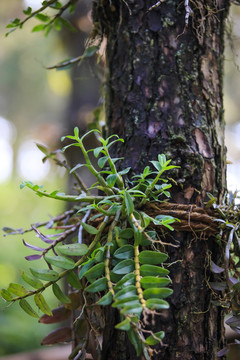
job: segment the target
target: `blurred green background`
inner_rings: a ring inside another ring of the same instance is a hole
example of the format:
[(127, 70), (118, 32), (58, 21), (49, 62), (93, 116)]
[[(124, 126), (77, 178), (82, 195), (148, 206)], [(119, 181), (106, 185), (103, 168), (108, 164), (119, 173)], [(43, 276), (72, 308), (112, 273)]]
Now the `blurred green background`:
[[(77, 35), (51, 32), (47, 39), (40, 33), (32, 33), (31, 29), (37, 23), (33, 20), (23, 26), (25, 27), (4, 38), (5, 28), (11, 18), (23, 17), (22, 10), (29, 5), (33, 7), (39, 5), (40, 0), (0, 0), (0, 36), (1, 40), (0, 55), (0, 229), (5, 226), (29, 228), (29, 224), (39, 221), (45, 221), (63, 210), (65, 204), (49, 199), (42, 199), (36, 196), (28, 189), (19, 190), (19, 185), (22, 180), (29, 180), (43, 185), (50, 190), (60, 189), (65, 190), (67, 183), (64, 173), (55, 167), (41, 162), (42, 155), (33, 143), (38, 142), (46, 145), (53, 150), (59, 147), (58, 139), (77, 123), (82, 129), (92, 118), (92, 110), (97, 104), (99, 96), (98, 83), (94, 76), (86, 75), (90, 71), (86, 67), (81, 70), (77, 68), (72, 71), (47, 71), (45, 67), (55, 64), (70, 57), (80, 55), (91, 26), (89, 11), (92, 2), (83, 1), (85, 15), (76, 19), (74, 24), (78, 29)], [(233, 161), (228, 167), (228, 183), (231, 190), (240, 189), (238, 182), (240, 175), (240, 117), (239, 113), (240, 93), (240, 7), (232, 6), (231, 13), (227, 24), (225, 74), (225, 96), (226, 142), (228, 149), (228, 160)], [(0, 356), (11, 353), (24, 351), (38, 348), (42, 338), (50, 331), (49, 326), (39, 324), (20, 310), (18, 304), (15, 304), (0, 313)], [(9, 282), (20, 282), (19, 268), (27, 270), (30, 265), (23, 257), (32, 253), (22, 245), (22, 236), (4, 236), (1, 231), (0, 240), (0, 288), (8, 286)], [(27, 241), (36, 244), (37, 240), (34, 234), (29, 233), (23, 237)], [(48, 295), (50, 304), (56, 308), (57, 304), (50, 291)], [(5, 303), (0, 299), (0, 308), (4, 309)]]

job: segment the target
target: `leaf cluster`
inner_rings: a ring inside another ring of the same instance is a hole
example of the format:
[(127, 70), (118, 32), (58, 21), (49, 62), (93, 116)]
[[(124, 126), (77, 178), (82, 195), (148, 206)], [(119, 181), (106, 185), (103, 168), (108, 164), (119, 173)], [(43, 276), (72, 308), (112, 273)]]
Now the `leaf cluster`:
[[(54, 0), (49, 0), (47, 1), (42, 1), (41, 6), (37, 11), (33, 11), (30, 5), (27, 9), (23, 10), (23, 14), (26, 15), (25, 19), (23, 20), (16, 18), (10, 21), (10, 23), (5, 28), (10, 29), (6, 34), (7, 37), (11, 33), (17, 29), (22, 29), (23, 26), (29, 19), (34, 18), (40, 21), (40, 24), (33, 27), (32, 32), (44, 31), (46, 37), (48, 35), (52, 28), (54, 28), (59, 31), (64, 27), (74, 32), (77, 30), (73, 26), (66, 18), (62, 16), (67, 9), (70, 14), (75, 11), (77, 0), (70, 0), (64, 4), (63, 2)], [(53, 13), (53, 15), (50, 15), (45, 12), (50, 9)]]
[[(115, 134), (105, 139), (100, 136), (98, 130), (92, 130), (80, 137), (78, 128), (74, 128), (74, 134), (63, 137), (62, 141), (68, 138), (71, 142), (62, 149), (63, 153), (72, 147), (79, 147), (86, 161), (70, 169), (65, 162), (56, 157), (59, 151), (50, 154), (44, 146), (37, 145), (44, 154), (44, 160), (51, 159), (68, 170), (76, 178), (78, 195), (67, 195), (56, 190), (49, 193), (41, 186), (25, 181), (20, 188), (28, 187), (38, 195), (55, 199), (75, 202), (76, 206), (71, 210), (47, 223), (47, 228), (55, 229), (57, 234), (45, 235), (38, 229), (44, 224), (36, 224), (30, 229), (44, 242), (42, 247), (30, 244), (23, 240), (23, 245), (32, 250), (34, 254), (26, 256), (26, 260), (33, 262), (44, 258), (46, 267), (30, 267), (29, 272), (21, 271), (22, 280), (26, 285), (11, 283), (8, 288), (1, 290), (1, 296), (8, 302), (19, 302), (20, 306), (28, 315), (39, 318), (38, 311), (44, 313), (39, 322), (48, 323), (57, 322), (69, 317), (72, 310), (82, 309), (77, 319), (72, 325), (75, 329), (77, 322), (84, 331), (79, 340), (79, 346), (73, 353), (86, 351), (92, 326), (87, 311), (84, 310), (92, 301), (88, 294), (95, 294), (95, 302), (101, 306), (111, 306), (119, 311), (121, 321), (116, 325), (116, 329), (126, 331), (130, 341), (135, 348), (137, 355), (143, 353), (146, 359), (150, 359), (151, 347), (162, 342), (164, 331), (153, 333), (146, 328), (147, 323), (143, 319), (154, 316), (163, 309), (168, 309), (169, 305), (165, 299), (172, 294), (169, 272), (163, 265), (168, 257), (163, 247), (161, 252), (155, 249), (154, 242), (162, 243), (151, 224), (173, 230), (172, 223), (177, 220), (171, 216), (159, 215), (154, 218), (144, 212), (144, 204), (149, 201), (163, 201), (171, 196), (167, 190), (172, 186), (164, 177), (164, 173), (174, 168), (164, 155), (159, 155), (157, 160), (151, 162), (152, 169), (148, 165), (141, 174), (133, 176), (130, 182), (125, 182), (125, 175), (130, 174), (130, 168), (118, 170), (116, 165), (120, 158), (111, 158), (111, 147), (118, 142), (124, 141)], [(43, 344), (55, 343), (71, 339), (71, 328), (67, 327), (58, 329), (43, 339)], [(85, 186), (77, 172), (80, 167), (85, 167), (96, 177), (96, 181), (89, 189)], [(43, 294), (47, 287), (52, 287), (53, 293), (61, 304), (60, 308), (51, 310)], [(85, 137), (93, 132), (97, 135), (100, 146), (86, 151), (84, 143)], [(64, 278), (68, 282), (69, 291), (67, 296), (58, 284)], [(25, 233), (22, 229), (5, 228), (6, 233)], [(97, 160), (99, 169), (92, 162), (90, 156), (91, 151)], [(101, 190), (102, 196), (92, 195), (92, 190)], [(29, 296), (34, 298), (35, 308), (28, 301)], [(69, 244), (68, 238), (75, 235)]]

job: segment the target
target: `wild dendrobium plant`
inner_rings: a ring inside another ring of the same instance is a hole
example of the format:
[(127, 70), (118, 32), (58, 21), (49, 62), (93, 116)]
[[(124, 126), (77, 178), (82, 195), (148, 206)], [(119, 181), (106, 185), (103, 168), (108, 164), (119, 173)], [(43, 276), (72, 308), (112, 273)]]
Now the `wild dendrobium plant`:
[[(28, 187), (38, 195), (76, 203), (72, 209), (46, 223), (32, 225), (31, 230), (36, 233), (45, 246), (38, 247), (23, 240), (24, 245), (33, 250), (33, 254), (25, 257), (28, 261), (36, 263), (36, 267), (31, 266), (29, 272), (21, 271), (21, 276), (27, 287), (12, 282), (8, 288), (0, 290), (2, 297), (8, 302), (18, 302), (24, 312), (39, 319), (39, 313), (27, 299), (33, 296), (35, 305), (44, 314), (39, 321), (43, 323), (55, 323), (70, 318), (72, 311), (79, 310), (79, 314), (72, 324), (73, 328), (77, 326), (82, 328), (80, 341), (70, 357), (71, 360), (79, 351), (85, 352), (92, 327), (87, 310), (90, 301), (99, 306), (111, 306), (119, 311), (119, 321), (116, 328), (127, 332), (129, 339), (135, 348), (138, 355), (143, 352), (145, 358), (149, 360), (154, 345), (162, 341), (164, 335), (163, 331), (154, 333), (145, 326), (147, 317), (169, 307), (169, 303), (165, 300), (172, 292), (169, 271), (163, 264), (169, 258), (167, 254), (156, 249), (154, 245), (156, 241), (164, 247), (154, 228), (159, 226), (173, 231), (172, 223), (176, 221), (175, 217), (164, 215), (152, 217), (143, 211), (145, 203), (163, 201), (170, 197), (168, 189), (172, 186), (164, 176), (170, 170), (176, 167), (162, 154), (139, 174), (126, 181), (124, 177), (128, 174), (130, 168), (118, 171), (115, 165), (119, 158), (111, 158), (110, 149), (116, 142), (124, 142), (115, 134), (105, 140), (98, 134), (98, 130), (92, 130), (80, 138), (78, 128), (74, 128), (74, 136), (65, 136), (73, 142), (63, 148), (62, 153), (71, 146), (79, 147), (85, 159), (85, 164), (79, 164), (68, 171), (76, 179), (78, 195), (68, 195), (54, 191), (49, 193), (40, 186), (26, 181), (21, 184), (21, 188)], [(49, 344), (66, 341), (71, 338), (72, 329), (70, 326), (55, 330), (43, 339), (42, 344)], [(77, 173), (77, 169), (83, 166), (87, 167), (97, 180), (90, 188), (86, 187)], [(44, 297), (44, 292), (48, 287), (52, 288), (53, 293), (62, 305), (57, 309), (52, 310)], [(100, 146), (86, 151), (83, 139), (91, 132), (97, 133)], [(38, 145), (39, 149), (45, 154), (44, 160), (52, 158), (61, 166), (68, 167), (65, 161), (60, 161), (54, 153), (49, 153), (45, 147)], [(40, 232), (39, 228), (44, 225), (49, 229), (61, 229), (61, 233), (48, 235)], [(61, 288), (62, 278), (68, 283), (68, 292), (66, 295)], [(98, 160), (99, 170), (94, 166), (90, 156), (91, 151)], [(22, 229), (13, 230), (5, 227), (7, 233), (25, 233)], [(38, 259), (44, 259), (46, 266), (37, 265)], [(99, 190), (101, 195), (93, 195), (91, 190)], [(89, 293), (97, 294), (93, 297), (89, 298)]]

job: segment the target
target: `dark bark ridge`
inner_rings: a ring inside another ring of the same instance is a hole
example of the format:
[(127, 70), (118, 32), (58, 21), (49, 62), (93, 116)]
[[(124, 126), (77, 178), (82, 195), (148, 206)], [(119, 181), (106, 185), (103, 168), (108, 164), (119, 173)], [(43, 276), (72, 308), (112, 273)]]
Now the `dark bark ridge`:
[[(221, 201), (225, 186), (225, 155), (222, 92), (224, 34), (224, 22), (229, 5), (229, 0), (218, 2), (211, 0), (191, 2), (192, 12), (188, 28), (184, 28), (186, 11), (184, 2), (166, 1), (147, 13), (154, 2), (141, 0), (111, 1), (100, 0), (94, 2), (93, 16), (107, 38), (107, 92), (106, 107), (109, 132), (117, 134), (125, 139), (125, 148), (117, 147), (114, 156), (123, 156), (122, 169), (130, 165), (133, 173), (138, 173), (147, 165), (149, 160), (154, 160), (159, 153), (163, 153), (181, 168), (171, 173), (177, 184), (173, 187), (172, 196), (174, 202), (182, 204), (195, 204), (202, 207), (208, 191)], [(166, 333), (165, 346), (159, 348), (155, 359), (216, 359), (216, 350), (222, 342), (223, 331), (221, 311), (211, 305), (211, 293), (205, 280), (209, 277), (209, 261), (211, 252), (217, 258), (218, 252), (214, 238), (208, 236), (207, 240), (196, 239), (192, 233), (175, 232), (174, 238), (180, 245), (179, 249), (169, 248), (170, 262), (175, 263), (170, 267), (174, 293), (171, 298), (171, 309), (155, 320), (154, 330), (164, 329)], [(105, 332), (103, 359), (132, 359), (136, 358), (130, 346), (109, 327)]]

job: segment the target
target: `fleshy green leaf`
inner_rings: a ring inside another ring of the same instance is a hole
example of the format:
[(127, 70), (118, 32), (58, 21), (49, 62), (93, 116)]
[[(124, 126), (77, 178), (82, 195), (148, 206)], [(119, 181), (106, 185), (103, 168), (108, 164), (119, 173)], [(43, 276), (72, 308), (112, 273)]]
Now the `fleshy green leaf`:
[(23, 286), (16, 283), (10, 283), (8, 287), (8, 291), (18, 296), (24, 296), (28, 292)]
[(37, 26), (33, 27), (32, 32), (36, 32), (40, 31), (45, 30), (46, 26), (46, 24), (38, 24), (40, 25), (35, 25)]
[(134, 273), (130, 273), (125, 275), (124, 275), (120, 281), (118, 281), (114, 287), (115, 292), (116, 291), (119, 290), (123, 287), (125, 287), (129, 285), (134, 285), (135, 283), (135, 275)]
[(154, 288), (157, 288), (166, 286), (172, 281), (168, 278), (160, 277), (162, 278), (160, 278), (152, 276), (146, 276), (142, 278), (141, 277), (140, 283), (141, 281), (141, 284), (144, 289), (156, 287)]
[(80, 223), (83, 227), (88, 233), (96, 235), (98, 233), (98, 229), (96, 229), (96, 228), (81, 221), (79, 221)]
[(102, 297), (97, 303), (99, 305), (103, 306), (110, 305), (112, 303), (113, 297), (111, 292), (110, 291)]
[(98, 263), (87, 271), (86, 271), (84, 275), (87, 279), (88, 281), (92, 282), (96, 280), (96, 279), (100, 277), (104, 274), (105, 264), (103, 263)]
[(142, 312), (143, 309), (142, 306), (139, 301), (138, 302), (131, 304), (129, 304), (126, 306), (121, 310), (121, 314), (125, 315), (128, 314), (136, 314), (134, 315), (140, 316)]
[(115, 184), (117, 179), (117, 174), (112, 174), (108, 175), (106, 179), (108, 186), (112, 188)]
[(129, 193), (127, 192), (129, 191), (125, 191), (124, 194), (124, 198), (127, 212), (128, 216), (132, 213), (133, 213), (134, 209), (134, 205), (131, 197)]
[(24, 14), (26, 15), (30, 15), (32, 13), (32, 9), (29, 5), (28, 8), (24, 10), (23, 11)]
[(56, 271), (47, 269), (38, 269), (30, 268), (31, 273), (36, 277), (42, 280), (49, 281), (57, 280), (59, 275), (58, 274)]
[(169, 296), (173, 293), (173, 290), (168, 288), (149, 288), (143, 291), (143, 295), (145, 299), (160, 298), (165, 298)]
[(21, 299), (19, 302), (20, 307), (29, 315), (36, 318), (39, 318), (38, 314), (36, 313), (30, 305), (25, 299)]
[(114, 299), (117, 300), (118, 300), (134, 296), (134, 295), (138, 295), (137, 294), (136, 286), (132, 285), (128, 285), (130, 286), (127, 286), (122, 289), (116, 293)]
[(167, 254), (155, 251), (145, 250), (141, 252), (139, 256), (139, 260), (141, 264), (145, 264), (158, 265), (167, 260), (168, 256)]
[(122, 308), (129, 305), (135, 305), (139, 304), (139, 299), (138, 295), (133, 295), (131, 296), (126, 298), (122, 298), (118, 300), (115, 300), (113, 304), (112, 303), (112, 307), (121, 308)]
[(124, 239), (129, 239), (133, 238), (133, 229), (131, 228), (127, 228), (122, 230), (119, 232), (119, 237), (123, 238)]
[(82, 256), (88, 253), (88, 248), (86, 244), (74, 243), (75, 244), (61, 245), (56, 248), (61, 252), (61, 254), (65, 255), (74, 256)]
[(74, 288), (80, 290), (82, 289), (82, 286), (77, 276), (74, 272), (73, 270), (72, 272), (70, 272), (67, 276), (67, 280), (70, 285)]
[(131, 328), (128, 332), (127, 330), (127, 334), (128, 336), (130, 341), (134, 347), (136, 351), (138, 357), (139, 356), (140, 356), (142, 349), (142, 342), (140, 338), (136, 332), (132, 329)]
[(88, 260), (81, 268), (79, 274), (79, 279), (81, 280), (87, 271), (95, 264), (95, 260), (93, 258), (92, 260)]
[(45, 14), (41, 13), (39, 13), (35, 15), (35, 19), (36, 18), (41, 21), (46, 22), (48, 22), (50, 19), (50, 17)]
[(164, 331), (160, 331), (160, 332), (155, 333), (153, 337), (152, 335), (148, 337), (147, 337), (145, 341), (147, 345), (153, 346), (157, 344), (163, 339), (165, 335)]
[(140, 272), (141, 276), (160, 276), (167, 275), (169, 274), (169, 270), (166, 269), (158, 266), (145, 264), (140, 266)]
[(98, 162), (98, 166), (102, 169), (104, 166), (108, 158), (108, 156), (104, 156), (100, 158), (99, 158)]
[(71, 302), (69, 298), (63, 293), (61, 289), (57, 283), (55, 283), (52, 285), (52, 289), (54, 294), (58, 300), (59, 300), (63, 303), (69, 303)]
[(125, 260), (123, 260), (116, 265), (113, 269), (113, 273), (118, 274), (126, 274), (134, 271), (135, 267), (135, 264), (133, 260), (129, 259)]
[(114, 257), (118, 259), (131, 259), (134, 255), (134, 247), (132, 245), (128, 244), (129, 245), (125, 245), (117, 249), (114, 253)]
[(49, 306), (46, 302), (42, 294), (41, 293), (37, 293), (36, 295), (35, 293), (34, 299), (35, 303), (40, 310), (44, 313), (50, 316), (52, 316), (52, 312)]
[(96, 147), (93, 151), (95, 157), (97, 158), (103, 149), (103, 147)]
[(21, 269), (20, 273), (21, 271), (21, 276), (24, 281), (31, 286), (36, 289), (42, 288), (43, 284), (39, 279), (35, 278), (32, 277), (27, 274), (23, 271)]
[(1, 292), (0, 293), (3, 299), (7, 301), (11, 301), (13, 298), (12, 294), (7, 290), (5, 289), (1, 289)]
[(67, 269), (73, 269), (75, 266), (75, 262), (71, 259), (61, 256), (45, 256), (46, 261), (52, 265), (56, 266), (60, 268)]
[(121, 330), (127, 331), (131, 329), (130, 320), (131, 319), (127, 318), (126, 319), (119, 323), (115, 326), (116, 329)]
[(130, 171), (131, 167), (129, 167), (123, 170), (118, 172), (120, 175), (124, 175), (128, 173)]
[(93, 293), (95, 292), (99, 292), (105, 290), (107, 287), (107, 280), (104, 276), (103, 278), (98, 279), (88, 286), (85, 290), (85, 291)]
[(167, 309), (169, 308), (169, 305), (167, 301), (161, 299), (155, 298), (151, 298), (146, 301), (146, 307), (150, 309), (154, 309), (158, 310)]

